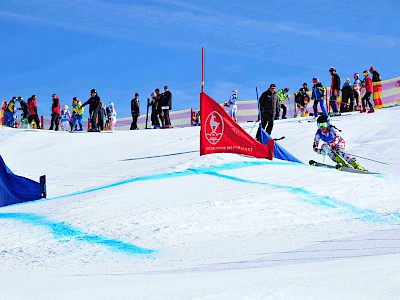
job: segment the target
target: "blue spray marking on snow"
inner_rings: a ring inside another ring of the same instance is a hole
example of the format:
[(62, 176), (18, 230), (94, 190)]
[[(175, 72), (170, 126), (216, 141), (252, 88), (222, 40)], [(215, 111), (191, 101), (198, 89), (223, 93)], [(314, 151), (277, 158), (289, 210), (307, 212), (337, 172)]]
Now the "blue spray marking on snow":
[[(374, 210), (362, 209), (345, 202), (337, 200), (331, 197), (317, 194), (300, 187), (287, 186), (245, 179), (229, 175), (221, 174), (220, 172), (255, 166), (271, 165), (290, 166), (295, 165), (291, 162), (251, 161), (246, 162), (235, 162), (217, 166), (195, 168), (191, 168), (184, 171), (174, 172), (137, 177), (106, 185), (49, 198), (46, 200), (51, 200), (58, 199), (91, 193), (97, 191), (117, 187), (123, 185), (142, 181), (159, 180), (188, 176), (201, 175), (213, 176), (229, 180), (248, 184), (261, 185), (276, 189), (280, 189), (298, 196), (299, 200), (305, 203), (316, 206), (321, 206), (330, 209), (335, 209), (337, 213), (348, 215), (350, 217), (362, 221), (383, 224), (400, 224), (400, 212), (379, 213)], [(42, 216), (31, 214), (0, 214), (0, 219), (16, 219), (37, 226), (41, 226), (49, 228), (57, 238), (73, 238), (77, 240), (103, 245), (115, 250), (125, 252), (125, 253), (150, 255), (156, 253), (156, 250), (145, 249), (140, 247), (113, 239), (108, 239), (100, 236), (87, 234), (61, 222), (51, 222)]]
[(256, 181), (241, 178), (222, 174), (220, 172), (255, 166), (271, 165), (290, 166), (295, 165), (291, 162), (252, 161), (245, 162), (233, 162), (222, 165), (196, 168), (191, 168), (184, 171), (165, 173), (138, 177), (94, 188), (49, 198), (48, 200), (57, 199), (90, 193), (96, 191), (116, 187), (121, 185), (143, 181), (168, 179), (187, 176), (200, 175), (206, 175), (219, 177), (224, 179), (243, 183), (261, 185), (267, 186), (272, 188), (284, 190), (290, 193), (301, 196), (299, 200), (305, 203), (316, 206), (322, 206), (327, 208), (334, 209), (339, 213), (346, 214), (358, 220), (376, 223), (387, 224), (400, 224), (400, 212), (379, 213), (374, 210), (364, 209), (360, 209), (355, 206), (345, 202), (337, 200), (331, 197), (317, 194), (301, 187), (287, 186)]
[(50, 221), (46, 217), (34, 214), (24, 213), (0, 213), (0, 219), (12, 219), (32, 225), (48, 229), (58, 240), (72, 240), (74, 239), (78, 241), (105, 246), (109, 249), (131, 255), (138, 255), (150, 258), (158, 251), (149, 249), (138, 247), (138, 246), (114, 239), (110, 239), (99, 235), (92, 234), (88, 234), (63, 222)]

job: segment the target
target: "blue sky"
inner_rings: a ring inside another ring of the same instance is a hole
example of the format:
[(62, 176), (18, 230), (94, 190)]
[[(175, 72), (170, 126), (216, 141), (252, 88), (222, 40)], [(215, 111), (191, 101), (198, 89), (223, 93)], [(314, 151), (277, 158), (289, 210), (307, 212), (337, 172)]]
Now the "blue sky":
[(201, 79), (201, 47), (205, 47), (205, 91), (212, 97), (221, 102), (228, 99), (233, 88), (239, 90), (239, 100), (256, 99), (255, 86), (260, 93), (272, 83), (276, 83), (278, 88), (290, 87), (292, 93), (300, 88), (303, 82), (311, 83), (311, 78), (317, 75), (325, 86), (330, 85), (329, 67), (334, 66), (343, 80), (374, 65), (384, 79), (400, 76), (400, 42), (398, 13), (400, 9), (400, 2), (383, 0), (379, 2), (367, 0), (354, 3), (347, 1), (249, 1), (172, 1), (155, 0), (141, 1), (107, 0), (103, 1), (45, 0), (34, 1), (22, 0), (0, 1), (0, 33), (1, 39), (0, 98), (10, 100), (12, 96), (21, 96), (26, 99), (34, 93), (38, 96), (39, 114), (50, 115), (51, 94), (59, 94), (62, 104), (70, 105), (74, 95), (85, 101), (90, 97), (90, 89), (96, 88), (103, 102), (114, 102), (120, 117), (130, 116), (130, 101), (136, 91), (140, 94), (141, 112), (145, 113), (146, 100), (154, 89), (168, 85), (173, 95), (173, 109), (198, 108)]

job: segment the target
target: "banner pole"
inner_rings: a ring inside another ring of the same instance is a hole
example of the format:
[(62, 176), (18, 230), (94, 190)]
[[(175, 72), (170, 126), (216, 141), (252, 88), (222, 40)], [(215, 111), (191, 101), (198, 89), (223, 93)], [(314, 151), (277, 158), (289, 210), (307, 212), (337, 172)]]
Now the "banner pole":
[(201, 68), (201, 93), (204, 93), (204, 47), (202, 47), (202, 60), (201, 65), (202, 63)]

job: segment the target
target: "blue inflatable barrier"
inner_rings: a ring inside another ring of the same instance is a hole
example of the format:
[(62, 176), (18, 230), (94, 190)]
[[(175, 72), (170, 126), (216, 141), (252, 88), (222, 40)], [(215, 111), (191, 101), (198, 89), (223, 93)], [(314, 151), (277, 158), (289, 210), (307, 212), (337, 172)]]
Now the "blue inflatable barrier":
[(45, 175), (40, 177), (40, 182), (36, 182), (30, 179), (13, 174), (11, 170), (8, 168), (0, 154), (0, 207), (24, 202), (37, 200), (42, 198), (46, 198), (46, 179)]
[[(278, 159), (299, 163), (303, 163), (283, 148), (279, 143), (275, 142), (274, 145), (274, 157)], [(270, 135), (262, 128), (261, 129), (261, 143), (266, 145), (268, 144), (268, 140), (272, 139)]]

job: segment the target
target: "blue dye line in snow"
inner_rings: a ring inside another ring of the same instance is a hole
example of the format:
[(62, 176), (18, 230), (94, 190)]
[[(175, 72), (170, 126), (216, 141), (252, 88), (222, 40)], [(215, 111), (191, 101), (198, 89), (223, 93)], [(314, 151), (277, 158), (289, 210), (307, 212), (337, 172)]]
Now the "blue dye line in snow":
[(289, 166), (298, 165), (290, 162), (256, 161), (247, 161), (245, 162), (233, 162), (222, 165), (196, 168), (190, 168), (184, 171), (166, 173), (139, 177), (126, 180), (107, 185), (50, 198), (49, 200), (62, 198), (89, 193), (99, 190), (111, 188), (122, 185), (142, 181), (167, 179), (186, 176), (201, 175), (207, 175), (214, 176), (230, 180), (244, 183), (268, 186), (277, 189), (281, 189), (293, 194), (300, 196), (300, 201), (316, 206), (322, 206), (327, 208), (336, 209), (341, 213), (346, 214), (358, 220), (383, 224), (400, 224), (400, 212), (395, 212), (381, 213), (368, 209), (360, 209), (355, 206), (345, 202), (337, 200), (331, 197), (317, 194), (300, 187), (288, 186), (260, 182), (222, 174), (218, 172), (254, 166), (273, 165)]
[(105, 246), (109, 249), (131, 255), (141, 255), (150, 258), (158, 251), (139, 247), (138, 246), (114, 239), (110, 239), (99, 235), (87, 234), (63, 222), (57, 222), (48, 220), (46, 217), (34, 214), (24, 213), (0, 213), (0, 219), (10, 219), (20, 221), (31, 225), (45, 228), (50, 230), (50, 231), (58, 240), (67, 239), (76, 239), (74, 240)]

